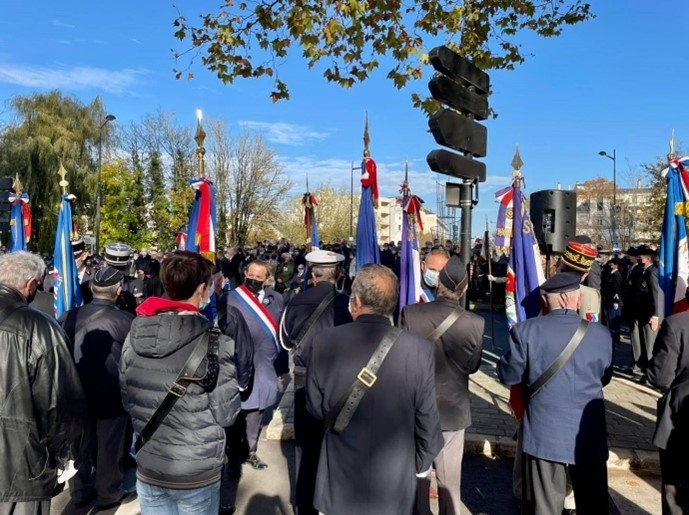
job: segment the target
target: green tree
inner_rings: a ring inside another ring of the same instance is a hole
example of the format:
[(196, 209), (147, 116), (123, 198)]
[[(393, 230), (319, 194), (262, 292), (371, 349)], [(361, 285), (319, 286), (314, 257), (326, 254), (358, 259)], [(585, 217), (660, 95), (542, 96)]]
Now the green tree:
[[(176, 57), (189, 56), (191, 61), (200, 54), (202, 65), (214, 73), (225, 83), (232, 83), (236, 78), (269, 77), (274, 81), (273, 101), (290, 98), (288, 86), (278, 75), (279, 64), (295, 51), (302, 54), (309, 69), (325, 61), (324, 78), (346, 88), (363, 81), (387, 58), (392, 61), (387, 77), (397, 89), (404, 87), (410, 79), (420, 79), (427, 60), (427, 45), (433, 41), (447, 41), (461, 54), (471, 59), (482, 69), (510, 69), (524, 61), (525, 54), (517, 40), (518, 32), (531, 32), (543, 37), (559, 36), (565, 25), (577, 24), (593, 17), (590, 4), (579, 0), (554, 0), (543, 2), (536, 0), (419, 0), (403, 3), (399, 0), (337, 0), (333, 2), (320, 0), (260, 0), (256, 2), (227, 2), (217, 11), (201, 15), (198, 23), (190, 22), (183, 15), (174, 20), (175, 36), (187, 45)], [(423, 101), (416, 93), (413, 97), (416, 106)], [(178, 78), (183, 75), (184, 67), (175, 71)]]
[[(44, 252), (52, 252), (56, 227), (56, 221), (61, 194), (57, 172), (61, 162), (68, 172), (66, 179), (70, 184), (68, 190), (78, 198), (73, 208), (73, 217), (80, 233), (90, 228), (89, 221), (95, 217), (95, 198), (98, 142), (101, 135), (100, 123), (104, 116), (104, 107), (99, 97), (86, 105), (57, 91), (45, 94), (35, 94), (27, 97), (19, 96), (10, 100), (9, 104), (17, 119), (16, 123), (7, 126), (0, 134), (0, 176), (14, 176), (18, 174), (30, 197), (34, 223), (31, 248)], [(109, 126), (102, 129), (105, 146), (109, 142)]]

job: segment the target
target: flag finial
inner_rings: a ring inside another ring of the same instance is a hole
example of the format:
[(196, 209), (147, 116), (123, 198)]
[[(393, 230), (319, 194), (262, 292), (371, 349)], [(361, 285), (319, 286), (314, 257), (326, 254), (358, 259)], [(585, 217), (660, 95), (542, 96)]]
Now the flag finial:
[(511, 162), (511, 166), (512, 166), (515, 172), (520, 172), (523, 165), (524, 164), (520, 155), (518, 144), (515, 148), (515, 153), (513, 158)]
[(13, 188), (15, 192), (16, 197), (20, 199), (22, 192), (23, 194), (23, 186), (21, 182), (20, 181), (18, 173), (17, 173), (14, 180), (13, 184)]
[(61, 161), (60, 162), (60, 166), (58, 172), (57, 172), (61, 179), (59, 182), (59, 185), (62, 189), (63, 196), (67, 194), (67, 187), (69, 184), (69, 182), (65, 180), (65, 176), (67, 175), (67, 171), (64, 167)]
[(197, 129), (194, 138), (197, 144), (196, 154), (197, 154), (199, 170), (199, 177), (203, 179), (205, 176), (205, 165), (204, 161), (205, 153), (205, 149), (203, 145), (206, 137), (206, 134), (203, 128), (202, 123), (202, 110), (198, 108), (196, 112), (197, 116)]
[(364, 155), (365, 157), (370, 156), (370, 151), (369, 147), (370, 143), (370, 138), (368, 124), (368, 114), (366, 110), (365, 115), (365, 124), (363, 137), (364, 149)]
[(668, 159), (671, 160), (675, 158), (676, 157), (675, 152), (674, 145), (675, 147), (674, 133), (674, 129), (672, 129), (671, 138), (669, 142), (670, 147), (670, 151), (668, 155)]

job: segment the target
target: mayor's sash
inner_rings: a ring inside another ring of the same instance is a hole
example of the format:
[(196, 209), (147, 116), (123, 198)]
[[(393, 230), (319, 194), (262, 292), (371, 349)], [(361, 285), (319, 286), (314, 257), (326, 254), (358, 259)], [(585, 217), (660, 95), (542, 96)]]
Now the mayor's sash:
[(279, 352), (280, 349), (277, 338), (277, 333), (278, 325), (272, 315), (267, 309), (259, 300), (245, 285), (242, 285), (232, 291), (242, 306), (258, 321), (260, 326), (268, 333)]

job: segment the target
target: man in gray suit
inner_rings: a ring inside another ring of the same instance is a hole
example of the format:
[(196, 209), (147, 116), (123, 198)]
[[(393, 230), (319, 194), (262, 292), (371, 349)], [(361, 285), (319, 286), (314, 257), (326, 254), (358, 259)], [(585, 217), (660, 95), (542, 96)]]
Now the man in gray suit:
[[(439, 515), (459, 515), (461, 508), (460, 488), (465, 429), (471, 424), (470, 401), (468, 382), (469, 375), (476, 372), (480, 366), (483, 341), (484, 318), (464, 310), (459, 301), (467, 289), (468, 279), (465, 266), (457, 256), (453, 256), (439, 273), (436, 298), (433, 302), (405, 306), (401, 313), (400, 326), (422, 337), (430, 340), (433, 345), (435, 358), (435, 378), (437, 401), (444, 441), (444, 447), (434, 461), (438, 486)], [(418, 479), (418, 491), (416, 513), (420, 515), (431, 515), (429, 496), (430, 479), (426, 477)], [(442, 333), (435, 328), (446, 325), (446, 329)]]

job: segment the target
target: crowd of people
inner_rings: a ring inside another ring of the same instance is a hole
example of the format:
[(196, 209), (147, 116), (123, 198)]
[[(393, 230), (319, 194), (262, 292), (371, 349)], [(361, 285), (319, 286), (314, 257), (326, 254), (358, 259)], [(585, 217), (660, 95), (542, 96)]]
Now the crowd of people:
[[(295, 394), (296, 485), (293, 503), (296, 514), (430, 515), (430, 472), (435, 469), (440, 515), (459, 514), (464, 431), (471, 425), (469, 378), (480, 367), (485, 323), (462, 299), (483, 297), (488, 282), (504, 285), (508, 260), (496, 255), (488, 268), (479, 244), (464, 263), (454, 243), (426, 242), (420, 249), (425, 301), (399, 309), (399, 242), (381, 245), (381, 262), (354, 270), (356, 250), (343, 240), (311, 251), (283, 240), (222, 249), (213, 260), (185, 250), (163, 254), (118, 243), (108, 245), (101, 255), (88, 255), (81, 241), (72, 245), (85, 304), (54, 318), (49, 268), (41, 257), (23, 251), (0, 255), (0, 338), (7, 350), (0, 364), (0, 394), (4, 400), (0, 444), (5, 460), (0, 470), (0, 514), (49, 514), (51, 497), (67, 482), (74, 504), (114, 508), (130, 493), (123, 488), (124, 465), (135, 456), (138, 500), (143, 514), (182, 513), (233, 514), (243, 464), (262, 471), (272, 465), (260, 457), (259, 439), (264, 412), (276, 404), (280, 377), (292, 376)], [(664, 513), (683, 513), (688, 510), (682, 434), (689, 418), (683, 405), (689, 359), (684, 352), (687, 313), (664, 318), (663, 297), (658, 285), (654, 248), (642, 246), (606, 256), (587, 237), (578, 235), (550, 263), (549, 277), (540, 287), (541, 314), (511, 327), (509, 350), (499, 359), (498, 376), (510, 389), (521, 451), (515, 461), (514, 492), (525, 513), (550, 515), (573, 509), (586, 514), (607, 513), (607, 440), (603, 389), (612, 377), (613, 351), (623, 332), (631, 337), (634, 359), (629, 370), (637, 380), (670, 392), (660, 406), (655, 442), (661, 450)]]

